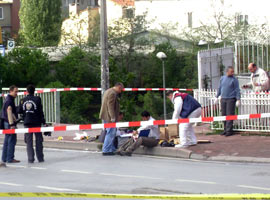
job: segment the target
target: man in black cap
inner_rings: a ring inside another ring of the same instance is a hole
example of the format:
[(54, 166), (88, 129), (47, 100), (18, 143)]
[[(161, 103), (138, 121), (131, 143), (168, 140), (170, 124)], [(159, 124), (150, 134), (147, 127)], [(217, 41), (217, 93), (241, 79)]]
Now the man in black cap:
[[(24, 98), (21, 100), (20, 105), (19, 113), (23, 115), (24, 125), (25, 128), (41, 127), (42, 124), (46, 125), (43, 111), (42, 107), (41, 98), (38, 96), (34, 96), (35, 88), (36, 87), (32, 85), (28, 85), (27, 88), (28, 95)], [(35, 155), (33, 147), (33, 134), (35, 134), (36, 142), (36, 155), (39, 162), (44, 162), (43, 145), (43, 137), (41, 132), (37, 132), (33, 133), (25, 133), (25, 137), (24, 138), (27, 145), (27, 149), (28, 161), (29, 163), (33, 163), (35, 159), (34, 157)]]

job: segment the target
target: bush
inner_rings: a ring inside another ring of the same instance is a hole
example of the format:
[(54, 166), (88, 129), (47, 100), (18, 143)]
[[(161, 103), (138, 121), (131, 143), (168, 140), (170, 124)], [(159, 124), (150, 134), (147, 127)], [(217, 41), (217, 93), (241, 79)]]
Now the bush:
[(50, 69), (50, 65), (47, 54), (41, 52), (41, 50), (37, 50), (26, 48), (15, 48), (5, 58), (1, 58), (3, 63), (6, 63), (1, 66), (3, 72), (2, 74), (3, 86), (9, 86), (14, 84), (20, 87), (25, 87), (29, 84), (33, 84), (37, 87), (44, 87), (47, 82), (48, 82)]

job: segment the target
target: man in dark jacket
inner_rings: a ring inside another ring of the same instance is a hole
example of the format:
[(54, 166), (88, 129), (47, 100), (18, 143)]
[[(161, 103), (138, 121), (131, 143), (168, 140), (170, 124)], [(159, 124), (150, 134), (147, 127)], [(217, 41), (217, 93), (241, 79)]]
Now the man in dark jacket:
[[(9, 94), (6, 98), (4, 104), (2, 108), (1, 118), (4, 120), (4, 129), (14, 129), (16, 128), (16, 124), (17, 116), (15, 104), (15, 99), (17, 96), (18, 91), (18, 87), (14, 86), (11, 86), (9, 90)], [(15, 147), (17, 140), (17, 135), (15, 134), (5, 134), (5, 136), (2, 153), (2, 164), (4, 167), (6, 162), (11, 163), (17, 163), (21, 161), (14, 159)]]
[[(25, 128), (40, 127), (41, 127), (42, 124), (46, 125), (43, 111), (42, 107), (41, 98), (38, 96), (34, 96), (35, 88), (33, 85), (28, 85), (27, 88), (28, 95), (24, 98), (21, 100), (20, 105), (19, 113), (23, 115), (24, 125)], [(41, 132), (38, 132), (34, 133), (25, 133), (25, 137), (24, 138), (27, 145), (27, 149), (28, 161), (29, 163), (33, 163), (35, 159), (34, 157), (35, 155), (33, 147), (33, 134), (35, 134), (36, 142), (36, 155), (39, 162), (44, 162), (43, 145), (43, 137)]]

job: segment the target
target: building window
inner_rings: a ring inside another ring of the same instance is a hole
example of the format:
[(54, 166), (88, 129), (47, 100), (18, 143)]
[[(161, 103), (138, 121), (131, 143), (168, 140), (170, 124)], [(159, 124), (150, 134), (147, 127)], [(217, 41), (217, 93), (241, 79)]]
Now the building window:
[(123, 7), (122, 12), (122, 17), (125, 18), (134, 18), (135, 13), (134, 15), (134, 9), (133, 8), (129, 8)]
[(89, 0), (88, 2), (88, 6), (93, 7), (98, 7), (98, 0)]
[(0, 19), (4, 19), (3, 7), (0, 7)]
[(248, 25), (248, 15), (237, 15), (237, 16), (236, 20), (238, 25)]
[(191, 28), (192, 28), (192, 12), (188, 12), (188, 27)]

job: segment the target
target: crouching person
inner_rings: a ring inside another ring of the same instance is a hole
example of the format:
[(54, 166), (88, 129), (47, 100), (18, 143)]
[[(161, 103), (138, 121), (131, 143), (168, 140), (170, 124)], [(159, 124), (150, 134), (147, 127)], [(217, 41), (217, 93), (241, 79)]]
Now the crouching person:
[[(158, 125), (147, 125), (141, 127), (136, 131), (134, 131), (134, 135), (139, 135), (137, 140), (133, 140), (135, 139), (133, 137), (125, 143), (117, 150), (117, 154), (124, 156), (123, 155), (131, 156), (134, 151), (142, 145), (150, 148), (157, 146), (159, 142), (160, 133), (159, 130)], [(145, 111), (141, 113), (142, 120), (145, 121), (154, 121), (155, 119), (150, 116), (149, 112)]]
[[(191, 95), (184, 93), (169, 91), (168, 93), (167, 91), (167, 96), (171, 101), (174, 105), (174, 110), (172, 119), (187, 118), (197, 118), (201, 116), (201, 106)], [(197, 140), (192, 125), (192, 123), (181, 123), (179, 126), (179, 131), (180, 143), (179, 145), (175, 145), (175, 147), (186, 147), (197, 144)]]

